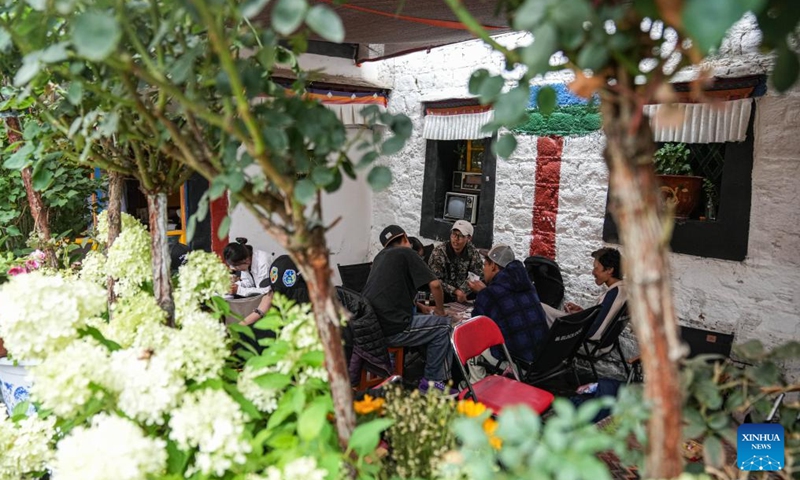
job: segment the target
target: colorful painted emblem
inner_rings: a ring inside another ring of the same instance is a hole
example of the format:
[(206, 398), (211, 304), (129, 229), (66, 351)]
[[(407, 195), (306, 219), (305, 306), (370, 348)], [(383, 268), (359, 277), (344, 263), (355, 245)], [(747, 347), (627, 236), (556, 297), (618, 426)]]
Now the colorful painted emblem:
[(296, 283), (297, 279), (297, 273), (292, 269), (287, 269), (284, 273), (282, 278), (283, 284), (287, 287), (292, 287)]
[(272, 284), (276, 283), (278, 279), (279, 274), (279, 270), (277, 266), (273, 266), (270, 271), (270, 280)]

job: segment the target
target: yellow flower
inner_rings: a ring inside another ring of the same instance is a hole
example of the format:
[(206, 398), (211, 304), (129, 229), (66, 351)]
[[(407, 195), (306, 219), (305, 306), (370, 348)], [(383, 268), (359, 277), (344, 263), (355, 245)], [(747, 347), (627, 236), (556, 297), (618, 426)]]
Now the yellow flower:
[(472, 417), (476, 417), (482, 414), (486, 411), (486, 406), (480, 402), (476, 402), (470, 399), (471, 400), (463, 400), (458, 402), (457, 407), (457, 412), (462, 415), (472, 418)]
[(487, 418), (483, 424), (483, 429), (489, 438), (489, 442), (492, 447), (499, 450), (502, 445), (502, 440), (494, 434), (498, 426), (497, 421), (491, 418)]
[(380, 413), (385, 402), (384, 398), (374, 398), (369, 395), (364, 395), (364, 398), (360, 401), (354, 402), (354, 409), (357, 414), (364, 415), (377, 411)]

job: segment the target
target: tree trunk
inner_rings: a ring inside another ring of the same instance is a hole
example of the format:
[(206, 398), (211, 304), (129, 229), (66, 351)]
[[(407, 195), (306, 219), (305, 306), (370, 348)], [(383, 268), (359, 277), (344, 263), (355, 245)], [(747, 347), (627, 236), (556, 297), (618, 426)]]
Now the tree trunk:
[(630, 304), (633, 324), (638, 341), (645, 375), (645, 397), (652, 409), (648, 427), (648, 442), (644, 476), (651, 478), (674, 478), (681, 474), (683, 462), (680, 452), (682, 395), (677, 365), (681, 351), (673, 302), (668, 257), (669, 227), (672, 220), (659, 215), (657, 185), (652, 164), (652, 157), (655, 150), (647, 117), (641, 117), (641, 106), (630, 97), (603, 98), (601, 103), (606, 141), (605, 157), (609, 167), (612, 211), (619, 227), (621, 243), (625, 246), (625, 278), (630, 297)]
[[(108, 172), (108, 204), (107, 208), (108, 236), (106, 240), (107, 249), (110, 249), (116, 239), (119, 235), (121, 230), (121, 199), (123, 191), (123, 178), (121, 173), (113, 171)], [(112, 276), (108, 276), (107, 280), (108, 298), (109, 306), (116, 301), (116, 297), (114, 293), (114, 285), (115, 281)]]
[(355, 419), (352, 403), (352, 393), (347, 365), (344, 353), (340, 327), (340, 312), (334, 299), (334, 290), (330, 280), (331, 275), (328, 252), (325, 243), (324, 234), (320, 228), (312, 234), (312, 245), (305, 250), (300, 249), (292, 252), (301, 271), (312, 273), (312, 275), (305, 275), (317, 328), (324, 351), (326, 369), (328, 373), (334, 407), (335, 419), (340, 446), (345, 451), (355, 425)]
[[(50, 244), (51, 234), (49, 222), (49, 209), (44, 203), (41, 193), (34, 190), (32, 183), (32, 172), (30, 168), (25, 168), (21, 171), (21, 175), (34, 223), (34, 231), (38, 234), (46, 259), (47, 265), (52, 268), (57, 268), (58, 265), (53, 245)], [(14, 143), (22, 140), (22, 130), (18, 117), (14, 116), (9, 116), (5, 118), (9, 143)]]
[(167, 322), (170, 327), (174, 327), (174, 304), (171, 291), (171, 279), (170, 260), (167, 236), (167, 194), (162, 192), (156, 193), (147, 192), (147, 197), (149, 217), (149, 226), (151, 237), (153, 280), (154, 293), (158, 304), (167, 314)]

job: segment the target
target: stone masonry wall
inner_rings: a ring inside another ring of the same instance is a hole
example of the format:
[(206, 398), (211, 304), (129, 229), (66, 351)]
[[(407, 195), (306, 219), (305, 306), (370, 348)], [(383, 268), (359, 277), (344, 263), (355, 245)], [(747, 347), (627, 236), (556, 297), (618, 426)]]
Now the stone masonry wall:
[[(770, 345), (791, 339), (800, 339), (800, 134), (800, 87), (780, 97), (771, 91), (756, 101), (756, 114), (752, 202), (748, 254), (742, 263), (677, 254), (671, 255), (677, 312), (683, 324), (735, 334), (737, 343), (756, 338)], [(414, 123), (414, 132), (404, 151), (382, 161), (393, 169), (394, 181), (390, 188), (374, 196), (370, 253), (378, 252), (377, 235), (383, 227), (396, 222), (414, 236), (419, 229), (426, 141), (421, 137), (424, 101), (467, 97), (468, 76), (479, 67), (499, 72), (502, 60), (478, 40), (417, 53), (383, 62), (381, 74), (393, 87), (389, 110), (407, 114)], [(597, 133), (586, 136), (565, 138), (560, 166), (560, 180), (556, 229), (556, 259), (563, 271), (568, 299), (586, 306), (602, 291), (592, 281), (590, 252), (602, 245), (602, 227), (606, 201), (608, 172), (602, 157), (604, 135)], [(535, 189), (537, 137), (517, 135), (518, 147), (511, 159), (497, 161), (494, 242), (510, 244), (518, 257), (527, 257), (531, 243)], [(746, 19), (732, 30), (719, 56), (711, 63), (717, 75), (730, 77), (767, 72), (771, 59), (756, 52), (760, 35)], [(525, 41), (523, 36), (508, 35), (503, 42)], [(545, 80), (550, 83), (567, 77), (556, 75)], [(692, 75), (691, 70), (680, 75), (684, 79)]]

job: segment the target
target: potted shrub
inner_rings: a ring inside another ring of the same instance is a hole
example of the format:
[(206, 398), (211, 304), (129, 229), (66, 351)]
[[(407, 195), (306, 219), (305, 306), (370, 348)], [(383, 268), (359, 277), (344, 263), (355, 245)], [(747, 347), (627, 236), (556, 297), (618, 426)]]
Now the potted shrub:
[(700, 199), (703, 177), (695, 176), (690, 161), (690, 151), (684, 143), (667, 143), (657, 150), (654, 156), (654, 161), (656, 173), (660, 180), (662, 196), (666, 204), (674, 209), (675, 218), (686, 219), (696, 208)]

